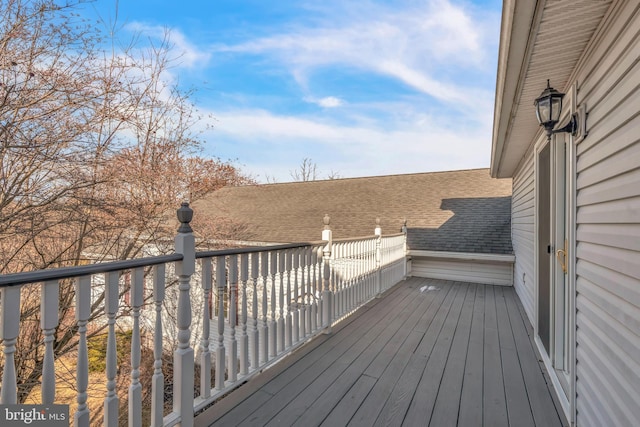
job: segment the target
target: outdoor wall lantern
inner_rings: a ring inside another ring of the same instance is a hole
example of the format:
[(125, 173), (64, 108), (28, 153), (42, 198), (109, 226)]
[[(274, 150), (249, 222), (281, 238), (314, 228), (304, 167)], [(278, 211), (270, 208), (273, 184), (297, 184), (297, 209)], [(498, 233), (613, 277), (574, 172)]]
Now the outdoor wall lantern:
[(555, 130), (553, 129), (559, 120), (562, 109), (562, 101), (565, 94), (559, 92), (550, 86), (548, 79), (547, 86), (540, 96), (535, 101), (536, 113), (539, 124), (545, 128), (549, 140), (553, 133), (568, 132), (574, 136), (577, 134), (578, 126), (577, 114), (573, 114), (568, 124), (562, 128)]

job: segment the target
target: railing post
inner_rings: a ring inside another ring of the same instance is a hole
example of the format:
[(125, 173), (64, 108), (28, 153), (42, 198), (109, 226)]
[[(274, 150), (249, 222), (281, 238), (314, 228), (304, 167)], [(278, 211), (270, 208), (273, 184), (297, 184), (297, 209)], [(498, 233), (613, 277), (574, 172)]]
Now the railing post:
[(182, 203), (181, 208), (177, 210), (177, 215), (180, 225), (175, 241), (175, 252), (183, 255), (183, 261), (178, 261), (175, 266), (179, 285), (178, 309), (177, 307), (178, 346), (174, 354), (173, 411), (179, 415), (181, 420), (180, 427), (192, 427), (194, 419), (193, 403), (194, 399), (194, 352), (190, 345), (191, 332), (190, 328), (192, 319), (190, 296), (190, 282), (191, 276), (195, 271), (195, 241), (190, 223), (193, 216), (193, 211), (187, 203)]
[(330, 217), (326, 213), (323, 219), (324, 223), (324, 228), (322, 232), (322, 240), (327, 242), (323, 249), (323, 290), (322, 294), (323, 306), (322, 308), (323, 312), (323, 334), (331, 334), (332, 310), (332, 293), (330, 289), (330, 263), (332, 248), (332, 231), (330, 227)]
[(377, 236), (376, 243), (376, 292), (379, 296), (382, 292), (382, 281), (381, 260), (382, 252), (381, 254), (382, 234), (382, 230), (380, 224), (380, 219), (376, 217), (376, 226), (374, 232), (375, 236)]

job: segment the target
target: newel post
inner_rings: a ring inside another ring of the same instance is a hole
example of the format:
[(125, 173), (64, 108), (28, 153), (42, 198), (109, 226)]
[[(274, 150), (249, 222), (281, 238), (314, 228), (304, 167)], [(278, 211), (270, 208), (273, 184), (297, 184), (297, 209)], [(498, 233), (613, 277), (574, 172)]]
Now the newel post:
[(382, 291), (382, 281), (381, 262), (382, 252), (381, 254), (382, 236), (382, 230), (380, 224), (380, 218), (376, 218), (376, 226), (373, 234), (377, 237), (376, 240), (376, 291), (377, 295), (380, 295)]
[(332, 298), (333, 296), (330, 287), (330, 277), (331, 273), (330, 269), (330, 265), (332, 249), (332, 231), (330, 227), (330, 217), (326, 213), (323, 219), (324, 223), (324, 228), (322, 232), (322, 240), (327, 242), (323, 249), (323, 275), (322, 308), (323, 334), (331, 334), (332, 310)]
[(181, 416), (181, 427), (192, 427), (194, 419), (193, 407), (194, 399), (194, 352), (190, 345), (191, 330), (190, 329), (192, 318), (190, 296), (190, 280), (195, 271), (195, 241), (192, 228), (189, 226), (193, 216), (193, 212), (188, 203), (183, 203), (177, 211), (177, 215), (180, 225), (175, 241), (175, 252), (183, 255), (183, 260), (176, 262), (175, 266), (179, 290), (177, 314), (178, 346), (174, 354), (173, 411)]

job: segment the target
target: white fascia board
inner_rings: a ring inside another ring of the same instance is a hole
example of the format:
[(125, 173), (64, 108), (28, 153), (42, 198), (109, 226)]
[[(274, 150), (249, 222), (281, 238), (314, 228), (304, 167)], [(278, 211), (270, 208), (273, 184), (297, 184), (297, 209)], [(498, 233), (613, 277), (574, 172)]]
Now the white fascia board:
[(515, 261), (515, 255), (503, 254), (468, 253), (462, 252), (428, 251), (430, 250), (410, 250), (409, 255), (413, 257), (421, 257), (445, 259), (475, 261), (496, 262), (509, 263), (513, 264)]
[(519, 102), (521, 83), (525, 76), (532, 47), (545, 2), (531, 1), (505, 0), (503, 4), (496, 88), (490, 168), (490, 175), (495, 178), (508, 178), (510, 174), (503, 171), (502, 157), (507, 143), (515, 110)]

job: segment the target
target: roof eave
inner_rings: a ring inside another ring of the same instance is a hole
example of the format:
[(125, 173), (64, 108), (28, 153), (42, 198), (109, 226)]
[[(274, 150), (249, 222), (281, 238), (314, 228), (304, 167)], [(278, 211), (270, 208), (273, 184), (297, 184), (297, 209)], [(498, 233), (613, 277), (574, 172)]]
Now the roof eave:
[(540, 9), (544, 6), (544, 1), (529, 1), (505, 0), (503, 6), (496, 87), (490, 173), (493, 178), (503, 178), (512, 177), (516, 165), (504, 165), (503, 156), (514, 114), (514, 107), (518, 105), (520, 94), (521, 83), (525, 77), (527, 69), (526, 65), (529, 59), (535, 36), (541, 17)]

